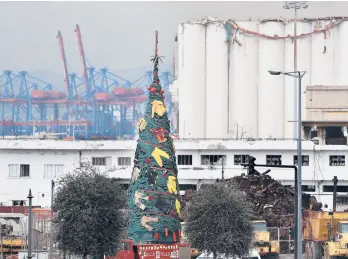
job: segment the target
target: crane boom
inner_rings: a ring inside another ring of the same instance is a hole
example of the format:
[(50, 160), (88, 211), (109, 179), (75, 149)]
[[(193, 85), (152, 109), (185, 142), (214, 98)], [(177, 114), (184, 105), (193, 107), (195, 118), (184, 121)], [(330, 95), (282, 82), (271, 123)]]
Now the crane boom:
[(75, 31), (77, 34), (78, 43), (80, 55), (82, 67), (83, 76), (85, 83), (85, 88), (87, 93), (89, 93), (89, 87), (88, 80), (87, 69), (86, 62), (83, 45), (82, 40), (81, 32), (79, 26), (80, 25), (76, 25), (76, 27)]
[(58, 35), (57, 36), (59, 43), (61, 57), (63, 62), (64, 70), (64, 78), (67, 90), (68, 96), (70, 96), (70, 85), (68, 73), (66, 58), (64, 46), (63, 39), (60, 31), (58, 31)]

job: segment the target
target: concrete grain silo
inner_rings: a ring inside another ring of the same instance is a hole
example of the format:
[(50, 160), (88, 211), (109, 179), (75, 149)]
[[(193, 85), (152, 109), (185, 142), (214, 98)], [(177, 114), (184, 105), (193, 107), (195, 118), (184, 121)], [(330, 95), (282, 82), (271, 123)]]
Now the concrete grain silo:
[(206, 74), (205, 72), (206, 80), (206, 100), (205, 115), (206, 127), (205, 138), (225, 138), (228, 131), (228, 95), (226, 94), (228, 91), (228, 42), (226, 42), (226, 32), (224, 23), (212, 23), (207, 25), (206, 30)]
[(192, 23), (185, 23), (180, 26), (178, 33), (183, 40), (178, 42), (178, 49), (182, 49), (182, 60), (180, 60), (181, 56), (179, 56), (179, 62), (182, 67), (179, 73), (179, 79), (180, 83), (179, 88), (179, 110), (181, 111), (179, 117), (179, 138), (205, 138), (206, 124), (205, 118), (206, 102), (206, 93), (205, 89), (206, 81), (206, 55), (205, 51), (206, 39), (206, 28), (204, 25)]
[[(259, 47), (258, 56), (259, 60), (258, 75), (259, 80), (258, 89), (258, 111), (257, 115), (258, 119), (258, 131), (257, 136), (260, 138), (265, 138), (269, 137), (276, 138), (283, 138), (284, 134), (284, 76), (274, 76), (269, 74), (268, 70), (273, 69), (283, 71), (284, 69), (284, 40), (271, 40), (264, 38), (259, 38)], [(259, 33), (270, 35), (284, 35), (284, 24), (280, 22), (275, 22), (271, 21), (269, 22), (264, 22), (259, 24)]]
[[(272, 76), (267, 72), (272, 69), (288, 72), (294, 71), (294, 24), (292, 20), (280, 19), (253, 21), (238, 21), (230, 20), (224, 21), (208, 17), (185, 23), (179, 26), (178, 34), (177, 69), (178, 76), (173, 86), (176, 90), (178, 106), (179, 137), (186, 138), (297, 138), (294, 128), (297, 117), (297, 95), (298, 90), (294, 78), (282, 75)], [(348, 64), (348, 23), (341, 17), (312, 19), (302, 19), (297, 22), (297, 70), (307, 72), (302, 81), (302, 120), (306, 119), (306, 111), (311, 107), (311, 103), (306, 103), (306, 87), (312, 85), (324, 85), (328, 86), (343, 85), (348, 85), (348, 74), (345, 69)]]
[[(230, 49), (231, 47), (229, 58), (230, 62), (229, 73), (229, 132), (228, 137), (233, 138), (243, 138), (252, 137), (257, 135), (257, 104), (258, 88), (258, 38), (248, 36), (232, 27), (232, 33), (235, 33), (235, 37), (231, 36), (230, 43)], [(237, 24), (242, 28), (255, 32), (258, 32), (258, 22), (241, 22)]]

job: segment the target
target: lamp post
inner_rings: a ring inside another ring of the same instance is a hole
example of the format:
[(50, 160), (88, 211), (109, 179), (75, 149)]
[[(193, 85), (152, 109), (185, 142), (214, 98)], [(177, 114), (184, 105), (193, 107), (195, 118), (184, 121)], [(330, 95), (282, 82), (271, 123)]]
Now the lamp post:
[(5, 230), (7, 229), (3, 228), (2, 229), (2, 225), (0, 222), (0, 242), (1, 248), (0, 259), (4, 259), (3, 252), (3, 236), (7, 235), (6, 234)]
[[(307, 9), (308, 5), (307, 1), (286, 1), (284, 4), (283, 8), (286, 9), (294, 9), (294, 35), (293, 39), (294, 47), (294, 59), (293, 70), (297, 72), (297, 10), (302, 9)], [(294, 121), (296, 121), (297, 105), (297, 100), (296, 95), (298, 94), (297, 91), (297, 82), (295, 79), (294, 84), (294, 112), (293, 117), (294, 115)], [(294, 122), (293, 127), (293, 138), (295, 139), (297, 138), (296, 131), (296, 125)]]
[(297, 173), (297, 177), (295, 185), (295, 189), (297, 195), (295, 215), (295, 228), (296, 236), (295, 234), (296, 239), (295, 246), (295, 259), (302, 259), (302, 107), (301, 84), (303, 76), (305, 75), (306, 71), (283, 72), (279, 71), (273, 71), (269, 70), (270, 75), (280, 75), (282, 74), (286, 76), (290, 76), (298, 79), (298, 111), (297, 134), (297, 166), (298, 168)]
[(51, 220), (50, 225), (50, 235), (49, 252), (49, 259), (53, 259), (53, 200), (55, 199), (53, 199), (55, 184), (55, 183), (52, 179), (51, 184), (51, 209), (50, 216)]
[(27, 258), (30, 259), (32, 258), (32, 201), (33, 197), (32, 195), (31, 188), (27, 197), (29, 200), (28, 218), (28, 251)]

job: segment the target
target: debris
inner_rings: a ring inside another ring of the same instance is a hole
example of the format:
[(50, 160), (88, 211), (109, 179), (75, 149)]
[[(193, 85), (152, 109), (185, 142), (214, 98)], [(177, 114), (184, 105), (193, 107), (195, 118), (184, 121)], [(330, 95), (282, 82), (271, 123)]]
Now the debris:
[[(254, 220), (265, 220), (268, 227), (281, 227), (286, 228), (293, 227), (294, 222), (296, 193), (294, 187), (285, 186), (268, 175), (269, 171), (264, 172), (266, 173), (256, 174), (251, 174), (247, 175), (243, 174), (223, 181), (230, 183), (234, 183), (245, 194), (247, 199), (252, 205), (254, 209)], [(309, 209), (309, 203), (313, 204), (313, 209), (319, 207), (315, 209), (321, 209), (320, 204), (315, 201), (309, 194), (303, 194), (302, 200), (303, 204), (303, 209)], [(185, 197), (184, 204), (190, 200), (191, 193)]]
[(266, 220), (268, 227), (291, 227), (293, 219), (294, 212), (295, 192), (293, 188), (284, 186), (279, 183), (266, 174), (258, 174), (248, 175), (242, 174), (241, 176), (237, 176), (226, 181), (235, 183), (246, 196), (247, 200), (254, 206), (254, 220), (261, 219)]

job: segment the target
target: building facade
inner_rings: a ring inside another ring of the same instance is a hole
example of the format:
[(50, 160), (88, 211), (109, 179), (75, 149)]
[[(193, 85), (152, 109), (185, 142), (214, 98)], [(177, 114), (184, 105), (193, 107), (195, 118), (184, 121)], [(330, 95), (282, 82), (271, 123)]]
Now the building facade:
[[(89, 161), (101, 171), (107, 171), (110, 177), (117, 178), (119, 182), (127, 186), (130, 179), (136, 144), (135, 140), (119, 141), (72, 141), (40, 140), (0, 140), (0, 205), (27, 205), (27, 195), (30, 187), (34, 196), (33, 205), (50, 206), (51, 195), (50, 190), (52, 180), (56, 179), (80, 166), (81, 162)], [(296, 164), (297, 158), (296, 141), (273, 140), (175, 140), (177, 161), (179, 170), (179, 181), (181, 190), (196, 189), (202, 184), (211, 183), (222, 176), (222, 166), (224, 170), (224, 177), (229, 178), (247, 172), (240, 163), (246, 163), (249, 155), (254, 156), (257, 164), (276, 164), (291, 165)], [(348, 207), (348, 187), (347, 166), (344, 159), (348, 154), (348, 147), (344, 145), (316, 145), (311, 141), (303, 141), (303, 191), (316, 195), (319, 201), (332, 207), (333, 176), (338, 176), (338, 207)], [(273, 168), (270, 175), (285, 185), (294, 185), (294, 172), (289, 169)]]

